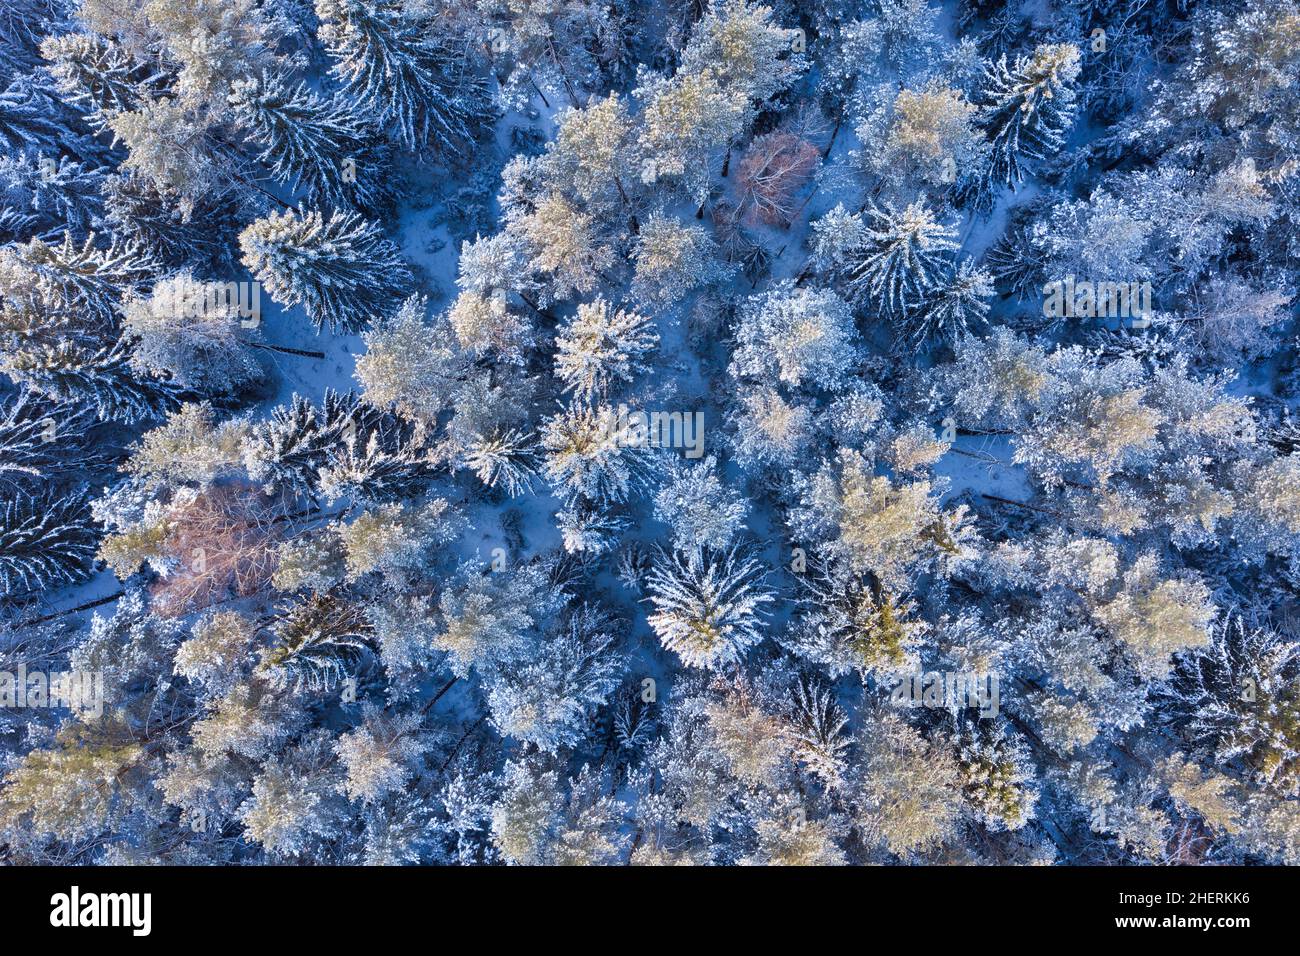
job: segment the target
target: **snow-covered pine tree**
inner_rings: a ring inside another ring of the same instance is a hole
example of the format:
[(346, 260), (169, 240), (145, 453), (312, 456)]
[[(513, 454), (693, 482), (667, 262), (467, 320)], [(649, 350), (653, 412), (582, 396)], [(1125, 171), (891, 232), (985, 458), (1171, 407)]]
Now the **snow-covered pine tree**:
[(293, 84), (284, 76), (264, 75), (258, 78), (237, 81), (231, 89), (230, 103), (236, 117), (260, 149), (258, 157), (279, 181), (305, 190), (307, 203), (313, 206), (352, 206), (371, 213), (383, 208), (392, 192), (382, 150), (370, 141), (373, 134), (362, 117), (341, 93), (327, 98), (308, 89), (304, 83)]
[(616, 651), (615, 623), (608, 615), (588, 604), (582, 604), (569, 612), (567, 621), (518, 665), (492, 670), (487, 681), (487, 701), (494, 725), (504, 735), (529, 743), (548, 753), (576, 745), (590, 730), (585, 718), (604, 703), (617, 686), (623, 663)]
[(580, 305), (573, 316), (564, 323), (557, 335), (556, 374), (579, 399), (590, 400), (595, 396), (605, 397), (613, 383), (630, 383), (635, 374), (647, 370), (646, 355), (657, 346), (659, 337), (652, 320), (634, 311), (614, 308), (602, 297)]
[(635, 266), (633, 293), (649, 303), (670, 304), (679, 300), (694, 289), (727, 276), (732, 270), (718, 259), (718, 246), (702, 227), (685, 224), (675, 218), (656, 212), (651, 214), (641, 226), (632, 255)]
[(750, 102), (746, 90), (724, 86), (716, 68), (707, 66), (697, 72), (680, 71), (670, 79), (647, 74), (634, 94), (646, 106), (638, 144), (646, 157), (641, 174), (643, 179), (656, 182), (662, 178), (678, 183), (692, 201), (701, 204), (707, 200), (711, 187), (710, 176), (725, 147), (741, 135), (750, 116)]
[(357, 359), (355, 376), (362, 386), (365, 402), (377, 408), (392, 409), (412, 420), (432, 424), (451, 405), (455, 391), (468, 375), (469, 358), (456, 347), (455, 337), (445, 316), (429, 318), (427, 298), (411, 295), (395, 313), (375, 323), (362, 336), (367, 350)]
[(859, 343), (850, 308), (834, 291), (797, 286), (791, 279), (775, 283), (765, 292), (749, 297), (738, 309), (734, 333), (735, 343), (729, 372), (736, 379), (751, 379), (761, 383), (835, 391), (844, 386), (851, 370), (860, 357)]
[(743, 527), (750, 506), (743, 496), (723, 483), (717, 475), (717, 460), (713, 455), (689, 464), (680, 459), (670, 459), (669, 479), (655, 496), (655, 518), (672, 528), (674, 549), (684, 554), (707, 548), (727, 550)]
[(572, 108), (562, 111), (556, 118), (558, 126), (555, 139), (549, 143), (543, 162), (550, 175), (547, 180), (558, 184), (589, 208), (608, 210), (617, 206), (630, 207), (640, 180), (640, 171), (636, 168), (635, 134), (626, 99), (613, 92), (605, 99), (594, 99), (581, 109)]
[(728, 550), (684, 553), (659, 550), (654, 557), (646, 586), (654, 612), (646, 619), (667, 650), (676, 653), (687, 666), (718, 669), (738, 662), (751, 647), (762, 641), (766, 606), (774, 597), (765, 584), (766, 573), (758, 560), (734, 548)]
[(806, 57), (796, 50), (796, 32), (773, 23), (773, 8), (750, 0), (711, 0), (701, 19), (696, 23), (681, 57), (680, 72), (699, 73), (707, 69), (715, 70), (719, 84), (757, 104), (763, 104), (792, 84), (807, 67)]
[(156, 282), (149, 297), (132, 297), (123, 304), (123, 333), (133, 344), (132, 364), (147, 376), (162, 378), (199, 395), (237, 394), (263, 380), (264, 373), (250, 345), (257, 337), (257, 331), (243, 328), (238, 303), (227, 301), (224, 307), (191, 309), (189, 303), (206, 294), (205, 286), (186, 271)]

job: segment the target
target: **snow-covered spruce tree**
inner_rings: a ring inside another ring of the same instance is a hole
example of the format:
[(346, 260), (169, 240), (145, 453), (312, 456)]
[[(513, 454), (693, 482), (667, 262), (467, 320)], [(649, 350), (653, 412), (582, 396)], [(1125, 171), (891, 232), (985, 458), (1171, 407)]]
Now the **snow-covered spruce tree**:
[(156, 263), (134, 246), (115, 239), (104, 245), (96, 242), (96, 236), (90, 233), (82, 242), (76, 242), (66, 232), (59, 244), (48, 243), (39, 239), (0, 248), (0, 291), (6, 299), (5, 309), (38, 309), (49, 318), (54, 315), (83, 325), (111, 330), (120, 295), (140, 289), (152, 276)]
[(410, 150), (429, 146), (443, 156), (461, 156), (494, 118), (488, 86), (469, 58), (466, 41), (442, 32), (442, 27), (431, 17), (410, 15), (394, 0), (316, 0), (315, 9), (321, 25), (318, 33), (334, 60), (333, 71), (346, 86), (346, 92), (371, 113), (377, 124), (391, 131), (394, 138)]
[(629, 519), (615, 513), (612, 506), (606, 503), (575, 497), (570, 499), (555, 517), (556, 528), (560, 531), (565, 551), (571, 554), (593, 556), (607, 553), (617, 542), (619, 537), (630, 525)]
[(847, 766), (847, 751), (852, 743), (846, 731), (849, 721), (847, 713), (837, 702), (832, 688), (821, 680), (801, 676), (789, 693), (788, 708), (792, 722), (791, 734), (795, 742), (795, 759), (821, 780), (830, 785), (839, 785)]
[(602, 297), (580, 305), (575, 314), (562, 325), (557, 335), (556, 374), (577, 397), (588, 401), (597, 396), (605, 397), (614, 383), (631, 383), (635, 374), (649, 369), (645, 356), (658, 344), (659, 337), (651, 320), (635, 311), (614, 308)]
[(276, 640), (262, 651), (258, 670), (273, 686), (317, 690), (330, 687), (349, 674), (369, 647), (372, 628), (359, 607), (334, 594), (315, 594), (282, 610), (273, 628)]
[(775, 598), (765, 584), (766, 573), (758, 560), (733, 547), (729, 550), (682, 553), (659, 550), (654, 557), (647, 580), (648, 601), (655, 611), (646, 619), (666, 649), (678, 655), (686, 666), (719, 669), (738, 662), (751, 647), (763, 640), (765, 606)]
[(927, 296), (924, 304), (916, 314), (907, 317), (905, 325), (910, 326), (909, 333), (913, 343), (919, 343), (932, 336), (952, 341), (971, 331), (980, 329), (986, 319), (995, 290), (992, 276), (967, 258), (946, 279), (942, 279)]
[(341, 94), (326, 98), (309, 90), (304, 83), (292, 85), (286, 77), (265, 75), (259, 78), (235, 82), (229, 100), (236, 117), (260, 150), (258, 157), (279, 181), (305, 190), (307, 202), (313, 206), (351, 206), (372, 213), (382, 209), (392, 194), (383, 151), (371, 141), (373, 134), (363, 118)]
[(424, 434), (393, 416), (367, 416), (356, 429), (344, 428), (340, 444), (331, 451), (326, 466), (317, 474), (319, 493), (328, 501), (349, 500), (382, 503), (414, 496), (425, 486), (435, 472), (435, 465), (424, 446)]
[(129, 424), (161, 417), (178, 405), (180, 389), (169, 381), (141, 377), (133, 365), (130, 346), (122, 341), (100, 347), (65, 341), (48, 344), (38, 343), (0, 356), (0, 370), (49, 399), (58, 402), (67, 402), (92, 408), (101, 421), (116, 421)]
[(67, 233), (80, 240), (85, 238), (102, 218), (103, 204), (99, 194), (105, 177), (104, 171), (62, 156), (55, 165), (32, 154), (20, 154), (0, 158), (0, 235), (17, 240), (25, 240), (33, 237), (53, 240), (59, 232)]
[(212, 274), (222, 274), (232, 270), (238, 248), (240, 197), (233, 188), (208, 193), (195, 202), (188, 218), (175, 198), (163, 193), (149, 179), (128, 175), (111, 175), (105, 180), (103, 190), (106, 222), (114, 233), (135, 244), (140, 251), (167, 268), (191, 267)]
[(0, 509), (0, 591), (11, 597), (76, 583), (89, 577), (94, 567), (98, 535), (91, 521), (90, 510), (84, 492), (62, 496), (18, 494), (8, 498)]
[(0, 400), (0, 485), (10, 490), (21, 487), (30, 488), (46, 481), (60, 481), (95, 458), (94, 437), (88, 433), (94, 417), (84, 408), (42, 401), (33, 391), (23, 390)]
[(0, 74), (11, 75), (25, 71), (39, 65), (39, 46), (44, 33), (64, 27), (68, 12), (49, 0), (14, 0), (6, 10), (6, 16), (0, 27), (0, 36), (6, 47), (4, 54), (0, 55)]
[(900, 210), (891, 210), (869, 205), (862, 242), (848, 251), (840, 265), (847, 276), (846, 288), (857, 303), (887, 314), (897, 315), (920, 304), (942, 280), (945, 270), (949, 269), (949, 254), (958, 250), (956, 226), (939, 222), (935, 212), (920, 201)]
[(1015, 187), (1024, 179), (1024, 161), (1047, 159), (1059, 151), (1074, 120), (1076, 108), (1076, 86), (1081, 68), (1080, 50), (1071, 43), (1038, 45), (1030, 56), (1020, 56), (1010, 68), (1004, 55), (988, 72), (978, 100), (981, 108), (979, 123), (993, 149), (988, 171), (975, 188), (986, 190), (1002, 186)]
[(35, 72), (13, 77), (0, 92), (0, 146), (7, 152), (13, 153), (29, 149), (54, 155), (64, 148), (88, 158), (95, 151), (80, 143), (67, 127), (65, 120), (75, 120), (75, 111), (63, 107), (48, 79)]
[(1034, 785), (1032, 767), (1025, 742), (1002, 720), (974, 720), (963, 717), (958, 720), (954, 740), (957, 762), (964, 794), (981, 821), (992, 830), (1018, 830), (1033, 819), (1038, 790)]
[(1197, 753), (1209, 757), (1217, 766), (1237, 768), (1281, 795), (1293, 797), (1300, 791), (1300, 750), (1297, 746), (1300, 724), (1300, 649), (1273, 631), (1251, 625), (1236, 616), (1220, 621), (1211, 645), (1179, 658), (1168, 683), (1156, 689), (1161, 716)]
[(320, 472), (340, 445), (345, 435), (368, 427), (369, 416), (354, 393), (341, 394), (328, 389), (318, 407), (305, 397), (294, 394), (288, 403), (277, 406), (268, 418), (254, 430), (243, 451), (248, 475), (272, 493), (286, 492), (311, 497), (317, 492)]
[(239, 236), (244, 263), (277, 301), (286, 306), (302, 305), (319, 330), (327, 324), (332, 328), (353, 334), (366, 326), (370, 320), (394, 310), (411, 289), (411, 273), (394, 245), (383, 237), (382, 230), (356, 213), (335, 210), (327, 215), (302, 208), (272, 214), (249, 225)]
[(506, 0), (484, 0), (469, 6), (476, 26), (486, 27), (494, 70), (501, 82), (497, 97), (504, 107), (525, 110), (534, 89), (553, 103), (559, 97), (576, 104), (584, 93), (597, 88), (631, 67), (629, 46), (634, 28), (629, 10), (618, 5), (608, 7), (592, 0), (567, 0), (563, 3), (540, 7), (515, 5)]

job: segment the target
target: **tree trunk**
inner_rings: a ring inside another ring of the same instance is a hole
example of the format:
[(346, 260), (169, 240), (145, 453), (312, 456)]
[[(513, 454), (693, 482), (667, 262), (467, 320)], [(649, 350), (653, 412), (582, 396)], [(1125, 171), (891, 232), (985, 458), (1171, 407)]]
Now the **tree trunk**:
[(243, 343), (254, 348), (258, 348), (275, 352), (303, 357), (319, 359), (326, 359), (325, 353), (320, 351), (303, 350), (263, 343), (247, 341)]

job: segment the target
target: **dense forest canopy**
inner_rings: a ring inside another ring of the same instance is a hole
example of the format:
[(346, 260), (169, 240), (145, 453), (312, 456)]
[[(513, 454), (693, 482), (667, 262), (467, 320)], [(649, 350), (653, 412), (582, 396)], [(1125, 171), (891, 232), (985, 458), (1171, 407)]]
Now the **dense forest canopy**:
[(1300, 386), (1294, 304), (1300, 199), (1300, 6), (1291, 0), (458, 0), (5, 0), (0, 26), (0, 851), (6, 863), (343, 864), (1300, 864)]

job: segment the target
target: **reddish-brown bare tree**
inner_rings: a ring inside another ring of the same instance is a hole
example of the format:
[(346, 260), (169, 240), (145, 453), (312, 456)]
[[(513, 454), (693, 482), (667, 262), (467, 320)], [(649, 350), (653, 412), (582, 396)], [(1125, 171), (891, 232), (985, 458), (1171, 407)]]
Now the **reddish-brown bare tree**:
[(819, 161), (819, 150), (814, 144), (790, 132), (779, 131), (755, 137), (741, 160), (737, 180), (740, 199), (739, 209), (748, 221), (788, 226), (797, 212), (795, 197), (811, 176)]
[(281, 536), (282, 503), (248, 482), (216, 485), (198, 493), (193, 499), (174, 510), (163, 552), (174, 564), (173, 570), (153, 586), (154, 609), (163, 616), (176, 616), (208, 607), (226, 598), (252, 595), (267, 586), (277, 563), (275, 545)]

